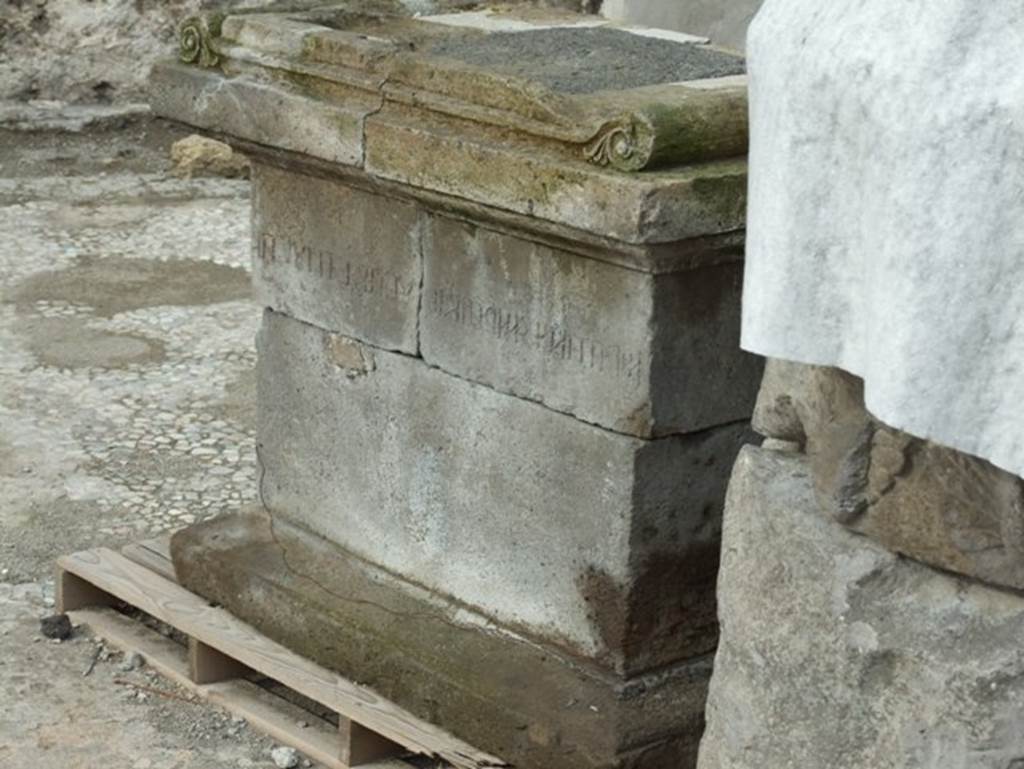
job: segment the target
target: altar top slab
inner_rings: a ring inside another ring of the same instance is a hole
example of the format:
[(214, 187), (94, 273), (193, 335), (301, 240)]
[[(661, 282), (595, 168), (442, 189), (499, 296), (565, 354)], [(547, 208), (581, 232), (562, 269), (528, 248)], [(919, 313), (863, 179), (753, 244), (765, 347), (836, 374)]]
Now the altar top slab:
[[(746, 88), (743, 57), (688, 34), (623, 26), (598, 18), (520, 5), (420, 16), (408, 15), (399, 4), (352, 1), (300, 9), (216, 14), (190, 19), (182, 29), (180, 63), (156, 68), (152, 100), (158, 113), (205, 129), (361, 169), (375, 176), (590, 230), (629, 242), (661, 242), (742, 228), (734, 202), (703, 185), (696, 212), (673, 225), (659, 216), (678, 216), (682, 198), (693, 195), (694, 179), (724, 179), (731, 192), (743, 173), (747, 139)], [(619, 223), (569, 210), (570, 198), (606, 201), (621, 196), (624, 183), (632, 190)], [(443, 178), (430, 172), (436, 157), (445, 169)], [(655, 199), (658, 210), (643, 211), (644, 201)]]

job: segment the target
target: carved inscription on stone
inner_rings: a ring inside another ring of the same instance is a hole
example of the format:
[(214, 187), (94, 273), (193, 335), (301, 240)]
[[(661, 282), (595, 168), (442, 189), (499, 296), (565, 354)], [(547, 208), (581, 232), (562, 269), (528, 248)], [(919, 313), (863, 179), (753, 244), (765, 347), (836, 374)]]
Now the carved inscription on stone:
[(344, 335), (378, 347), (418, 354), (418, 312), (420, 304), (422, 213), (412, 204), (349, 187), (339, 181), (306, 175), (256, 163), (254, 167), (253, 212), (253, 268), (256, 299), (267, 307), (328, 331)]
[(550, 359), (615, 377), (629, 386), (640, 387), (646, 372), (646, 357), (643, 352), (625, 349), (620, 345), (575, 334), (560, 321), (551, 322), (531, 319), (529, 312), (476, 299), (446, 288), (432, 290), (427, 303), (428, 311), (435, 317), (456, 325), (486, 334), (498, 340), (531, 347)]
[(293, 238), (280, 236), (268, 231), (257, 232), (257, 257), (265, 269), (289, 267), (298, 272), (315, 276), (353, 293), (385, 297), (402, 298), (411, 296), (417, 287), (417, 281), (375, 265), (357, 262), (339, 254), (316, 248)]

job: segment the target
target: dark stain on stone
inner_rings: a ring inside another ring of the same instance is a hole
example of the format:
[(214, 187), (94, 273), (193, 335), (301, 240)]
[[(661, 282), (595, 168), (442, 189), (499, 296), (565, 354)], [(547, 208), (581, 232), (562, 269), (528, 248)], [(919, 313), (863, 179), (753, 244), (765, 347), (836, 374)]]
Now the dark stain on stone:
[(623, 672), (632, 674), (710, 652), (717, 645), (717, 628), (715, 588), (719, 557), (718, 543), (693, 545), (679, 552), (662, 552), (649, 555), (630, 585), (622, 586), (604, 570), (591, 566), (577, 578), (577, 586), (588, 607), (589, 616), (606, 649), (604, 662)]
[[(451, 622), (451, 608), (415, 594), (340, 548), (276, 517), (273, 523), (264, 511), (247, 515), (226, 516), (179, 530), (171, 540), (171, 554), (179, 581), (191, 590), (222, 606), (275, 640), (333, 670), (357, 680), (430, 722), (442, 723), (461, 738), (522, 768), (595, 769), (683, 766), (681, 756), (697, 748), (709, 668), (704, 661), (653, 681), (643, 680), (642, 697), (629, 679), (581, 665), (546, 646)], [(677, 741), (663, 763), (636, 765), (630, 758), (637, 749), (665, 739)]]
[(900, 658), (893, 650), (883, 650), (868, 654), (860, 674), (860, 688), (865, 692), (869, 693), (880, 694), (891, 689), (900, 669)]
[(163, 341), (136, 334), (113, 332), (86, 327), (80, 319), (62, 319), (34, 319), (21, 322), (18, 326), (19, 332), (25, 337), (28, 349), (38, 361), (44, 365), (59, 368), (123, 368), (133, 364), (158, 363), (167, 358)]
[(16, 285), (9, 294), (7, 301), (15, 303), (22, 311), (38, 301), (60, 301), (92, 307), (97, 314), (105, 317), (142, 308), (168, 305), (179, 306), (198, 306), (245, 299), (250, 296), (250, 278), (244, 269), (220, 265), (207, 261), (185, 259), (168, 261), (114, 257), (101, 258), (87, 256), (78, 258), (70, 268), (33, 274)]

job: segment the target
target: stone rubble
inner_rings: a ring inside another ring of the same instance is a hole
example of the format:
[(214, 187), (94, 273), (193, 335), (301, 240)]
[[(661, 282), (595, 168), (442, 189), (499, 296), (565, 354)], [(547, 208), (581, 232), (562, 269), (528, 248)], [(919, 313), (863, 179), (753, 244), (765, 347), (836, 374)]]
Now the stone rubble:
[(246, 158), (232, 149), (228, 144), (212, 139), (193, 134), (178, 141), (171, 145), (170, 156), (174, 166), (173, 171), (179, 178), (190, 179), (196, 176), (214, 176), (228, 178), (248, 178), (250, 171), (250, 164)]
[(49, 639), (60, 641), (66, 640), (72, 636), (73, 630), (71, 622), (67, 614), (58, 614), (44, 617), (40, 621), (40, 631), (43, 636)]
[(296, 750), (290, 747), (278, 746), (273, 749), (270, 753), (271, 758), (275, 766), (279, 769), (293, 769), (300, 765), (300, 756)]

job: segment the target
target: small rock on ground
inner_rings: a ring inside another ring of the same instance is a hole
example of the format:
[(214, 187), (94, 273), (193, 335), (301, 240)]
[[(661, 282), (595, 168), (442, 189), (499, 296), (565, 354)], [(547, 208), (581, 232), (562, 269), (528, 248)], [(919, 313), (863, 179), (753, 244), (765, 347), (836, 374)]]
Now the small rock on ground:
[(280, 746), (275, 748), (271, 752), (271, 757), (275, 765), (279, 769), (293, 769), (299, 765), (300, 759), (298, 752), (294, 749), (289, 747)]
[(225, 143), (195, 134), (176, 141), (172, 146), (170, 153), (174, 166), (174, 172), (177, 176), (188, 179), (194, 176), (218, 176), (230, 178), (248, 178), (251, 166), (245, 157), (233, 151), (231, 147)]
[(124, 672), (128, 672), (144, 667), (145, 661), (142, 655), (136, 652), (132, 652), (126, 655), (119, 668)]
[(40, 622), (40, 631), (46, 638), (59, 640), (63, 641), (71, 637), (73, 633), (73, 629), (72, 624), (67, 614), (58, 614), (42, 618)]

